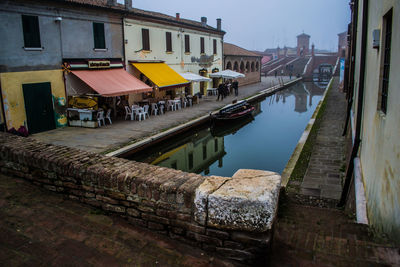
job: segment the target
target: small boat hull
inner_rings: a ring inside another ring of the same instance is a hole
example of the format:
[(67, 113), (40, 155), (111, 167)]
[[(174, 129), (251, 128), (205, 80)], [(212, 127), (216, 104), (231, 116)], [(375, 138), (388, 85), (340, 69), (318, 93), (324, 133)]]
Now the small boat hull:
[(220, 110), (218, 113), (213, 115), (214, 122), (234, 121), (242, 119), (251, 116), (255, 108), (246, 102), (245, 101), (241, 101), (241, 102), (234, 104), (229, 105)]

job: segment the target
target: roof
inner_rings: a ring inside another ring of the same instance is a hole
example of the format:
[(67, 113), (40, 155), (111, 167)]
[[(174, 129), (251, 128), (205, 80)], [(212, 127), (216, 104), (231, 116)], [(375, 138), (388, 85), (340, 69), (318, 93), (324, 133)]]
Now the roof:
[(347, 31), (345, 31), (343, 32), (338, 34), (339, 36), (346, 35), (347, 35)]
[(224, 48), (223, 46), (224, 51), (224, 55), (228, 55), (245, 56), (262, 57), (260, 55), (245, 49), (233, 44), (228, 43), (224, 42)]
[(303, 33), (297, 36), (298, 37), (310, 37), (310, 35)]
[(111, 10), (117, 10), (127, 12), (134, 16), (139, 16), (150, 17), (155, 19), (166, 20), (174, 23), (198, 28), (199, 29), (204, 29), (210, 31), (218, 32), (220, 34), (225, 34), (225, 32), (221, 30), (217, 30), (217, 29), (208, 25), (203, 25), (201, 21), (197, 21), (186, 19), (181, 17), (178, 19), (174, 16), (169, 15), (157, 12), (144, 10), (135, 8), (128, 10), (125, 9), (125, 5), (117, 3), (114, 5), (108, 5), (106, 0), (57, 0), (63, 2), (67, 2), (85, 5), (97, 7), (107, 8)]

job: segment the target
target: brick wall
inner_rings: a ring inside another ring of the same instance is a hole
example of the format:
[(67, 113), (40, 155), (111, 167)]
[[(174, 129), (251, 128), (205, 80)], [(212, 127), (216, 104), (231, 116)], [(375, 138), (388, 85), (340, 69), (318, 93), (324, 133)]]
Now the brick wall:
[[(275, 216), (277, 202), (272, 204), (273, 211), (257, 211), (262, 218), (258, 218), (254, 221), (255, 216), (248, 216), (241, 211), (225, 220), (219, 213), (217, 224), (214, 214), (208, 214), (208, 199), (215, 191), (232, 178), (212, 177), (205, 177), (195, 174), (150, 165), (113, 157), (108, 157), (75, 149), (41, 143), (33, 139), (19, 137), (4, 133), (0, 133), (0, 167), (2, 173), (27, 179), (35, 184), (56, 192), (64, 194), (70, 198), (122, 216), (135, 226), (144, 227), (172, 238), (220, 255), (231, 260), (247, 264), (252, 264), (265, 260), (270, 245), (272, 224), (264, 223), (266, 216), (269, 223)], [(258, 195), (256, 201), (252, 201), (252, 197), (247, 197), (244, 203), (256, 211), (258, 207), (251, 204), (261, 202)], [(199, 190), (205, 183), (214, 185), (217, 180), (222, 182), (211, 190)], [(252, 220), (250, 227), (240, 225), (240, 219), (247, 217)], [(224, 202), (232, 203), (227, 194), (223, 193)], [(200, 197), (202, 203), (195, 204), (196, 193)], [(219, 203), (218, 195), (213, 194), (214, 202)], [(230, 185), (229, 190), (235, 187), (236, 181)], [(277, 199), (276, 191), (271, 197)], [(242, 198), (235, 196), (235, 201)], [(253, 185), (259, 189), (261, 185)], [(250, 191), (257, 191), (252, 189), (250, 184)], [(261, 195), (265, 198), (265, 191)], [(214, 219), (213, 223), (207, 222)], [(261, 203), (262, 208), (266, 205)], [(233, 217), (233, 221), (228, 220)]]

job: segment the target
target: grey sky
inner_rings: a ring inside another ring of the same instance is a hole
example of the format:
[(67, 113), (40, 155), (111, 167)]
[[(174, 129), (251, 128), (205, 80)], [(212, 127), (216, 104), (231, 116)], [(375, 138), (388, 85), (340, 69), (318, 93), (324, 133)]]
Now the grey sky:
[(164, 13), (175, 17), (175, 13), (180, 13), (181, 17), (199, 21), (202, 16), (208, 17), (208, 25), (216, 27), (216, 18), (222, 18), (222, 28), (226, 33), (224, 40), (250, 50), (258, 50), (262, 51), (268, 48), (288, 46), (296, 47), (296, 36), (304, 31), (311, 36), (311, 41), (319, 49), (337, 50), (337, 34), (347, 30), (347, 25), (350, 20), (349, 0), (225, 0), (203, 0), (199, 1), (189, 0), (133, 0), (133, 6), (137, 8)]

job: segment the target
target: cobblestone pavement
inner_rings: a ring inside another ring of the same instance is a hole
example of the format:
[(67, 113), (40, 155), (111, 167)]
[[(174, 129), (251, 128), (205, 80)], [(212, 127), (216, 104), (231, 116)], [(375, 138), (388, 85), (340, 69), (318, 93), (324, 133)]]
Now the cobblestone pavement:
[(308, 168), (302, 182), (300, 193), (306, 195), (329, 199), (339, 200), (342, 189), (342, 172), (345, 165), (345, 137), (341, 136), (346, 114), (346, 104), (345, 95), (339, 91), (339, 84), (337, 76), (333, 82), (332, 88), (327, 96), (326, 107), (312, 152)]
[(132, 226), (122, 218), (106, 214), (101, 211), (65, 198), (61, 195), (48, 191), (23, 180), (0, 175), (0, 266), (160, 266), (233, 266), (228, 262), (218, 259), (197, 248), (191, 247), (158, 234)]
[[(143, 121), (129, 121), (122, 120), (114, 121), (112, 125), (107, 125), (96, 129), (75, 127), (66, 127), (40, 133), (32, 135), (32, 137), (47, 143), (72, 147), (91, 152), (101, 152), (116, 148), (129, 142), (129, 141), (141, 139), (155, 134), (161, 131), (184, 123), (207, 114), (220, 108), (229, 103), (234, 99), (242, 99), (255, 94), (262, 90), (278, 84), (278, 78), (270, 77), (262, 77), (262, 82), (244, 86), (239, 86), (239, 97), (229, 96), (222, 101), (216, 101), (217, 96), (208, 96), (204, 97), (200, 100), (200, 104), (196, 104), (191, 107), (172, 112), (167, 112), (163, 115), (159, 116), (150, 116), (150, 118)], [(289, 77), (283, 77), (284, 82), (290, 81)]]
[(383, 237), (377, 236), (368, 226), (354, 223), (354, 221), (345, 215), (341, 210), (306, 206), (297, 204), (287, 199), (285, 201), (281, 201), (278, 213), (278, 218), (275, 228), (271, 264), (272, 267), (293, 266), (395, 266), (400, 266), (400, 254), (399, 248), (393, 245)]

